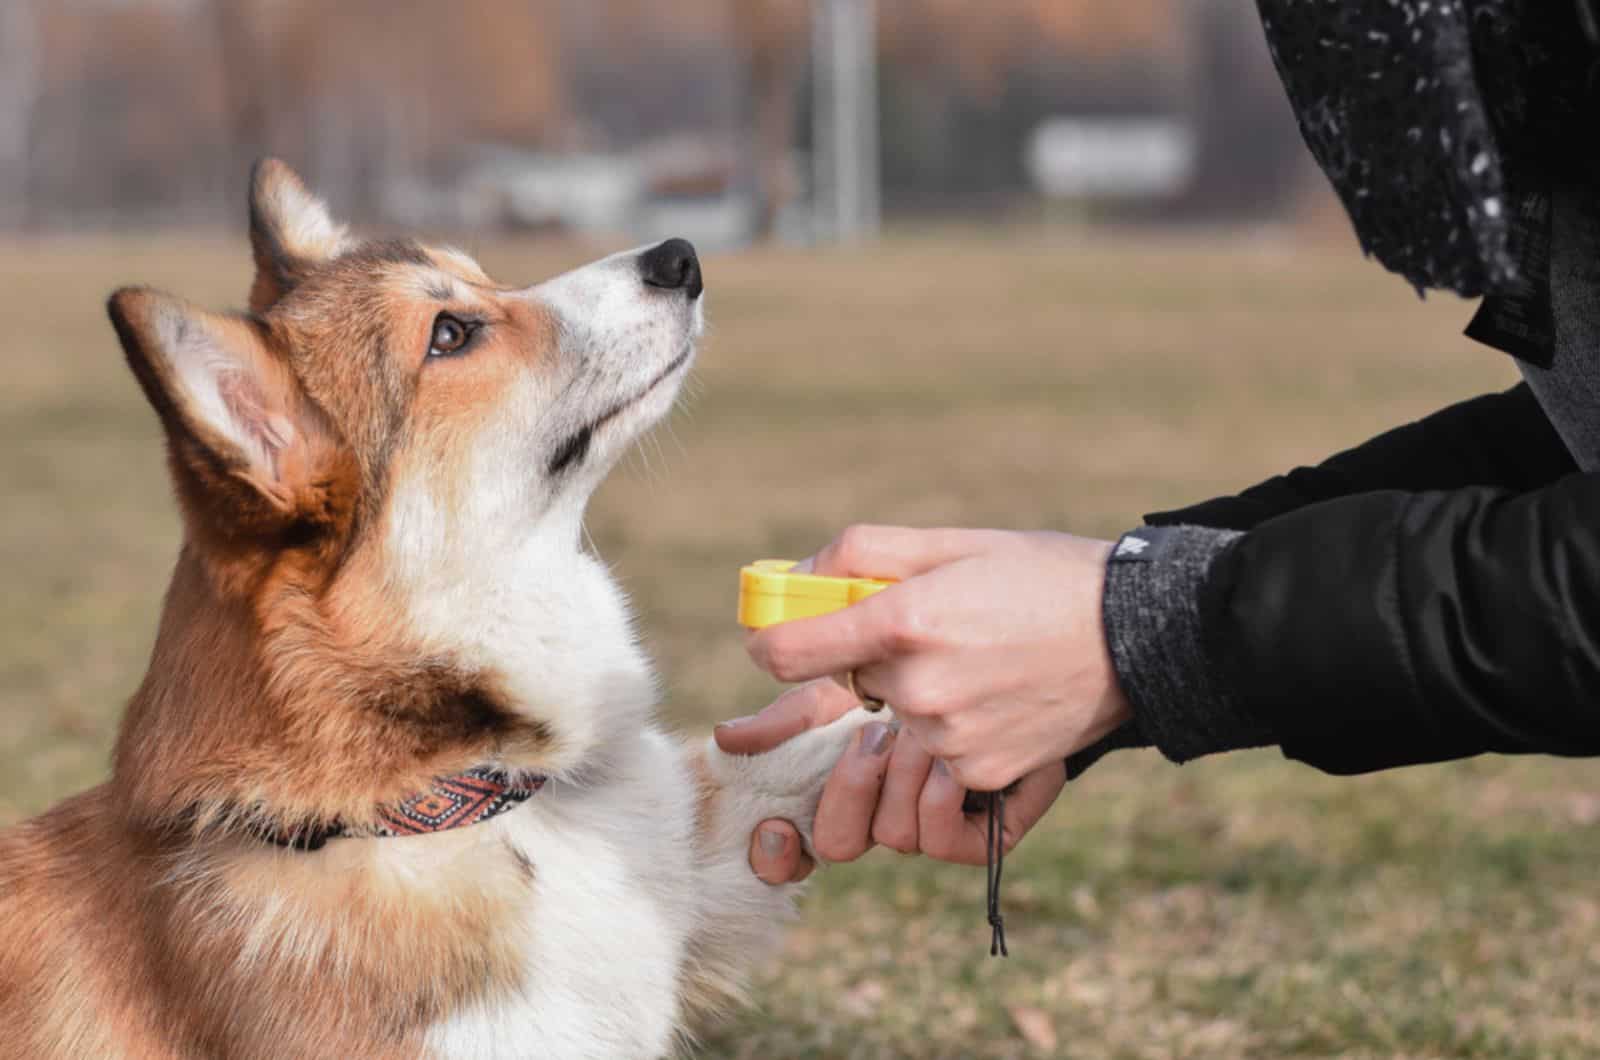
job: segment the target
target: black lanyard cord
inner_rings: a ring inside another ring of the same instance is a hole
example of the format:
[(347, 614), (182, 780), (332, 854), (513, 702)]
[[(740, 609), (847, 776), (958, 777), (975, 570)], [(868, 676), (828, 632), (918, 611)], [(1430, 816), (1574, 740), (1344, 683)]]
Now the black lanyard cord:
[(987, 899), (988, 921), (992, 929), (991, 956), (1008, 957), (1008, 951), (1005, 938), (1004, 921), (1000, 909), (999, 893), (1003, 868), (1004, 850), (1004, 818), (1005, 790), (987, 793)]

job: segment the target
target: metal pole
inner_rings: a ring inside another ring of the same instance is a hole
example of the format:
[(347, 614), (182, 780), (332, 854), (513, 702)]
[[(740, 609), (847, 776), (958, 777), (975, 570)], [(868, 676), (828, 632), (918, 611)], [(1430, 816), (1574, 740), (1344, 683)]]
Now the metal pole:
[(837, 229), (834, 172), (832, 160), (835, 147), (834, 133), (832, 0), (812, 0), (811, 11), (812, 45), (812, 221), (813, 237), (818, 243), (831, 241), (836, 237)]
[(817, 238), (824, 240), (851, 241), (876, 237), (880, 222), (879, 134), (877, 112), (876, 0), (813, 0), (814, 99), (813, 172)]
[(858, 60), (857, 21), (855, 17), (857, 0), (829, 0), (829, 16), (832, 32), (831, 70), (833, 83), (833, 146), (836, 235), (841, 242), (854, 240), (859, 230), (859, 111), (857, 65)]
[(36, 53), (37, 33), (32, 0), (0, 0), (0, 230), (22, 228), (30, 219), (28, 160), (34, 112), (39, 90), (39, 64)]
[(860, 127), (861, 233), (864, 238), (877, 239), (881, 226), (881, 141), (879, 121), (879, 77), (877, 19), (877, 0), (861, 0), (860, 59)]
[(852, 240), (872, 238), (878, 230), (876, 50), (875, 0), (834, 0), (837, 12), (838, 86), (838, 178), (841, 191), (839, 208), (841, 237)]

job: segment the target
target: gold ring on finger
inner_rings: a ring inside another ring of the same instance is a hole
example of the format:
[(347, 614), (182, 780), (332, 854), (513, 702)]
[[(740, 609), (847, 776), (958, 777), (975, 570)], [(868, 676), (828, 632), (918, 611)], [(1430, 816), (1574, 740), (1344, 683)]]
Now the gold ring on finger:
[(847, 687), (851, 695), (859, 700), (862, 706), (870, 712), (877, 712), (883, 710), (886, 704), (883, 700), (867, 695), (858, 689), (855, 671), (847, 671)]

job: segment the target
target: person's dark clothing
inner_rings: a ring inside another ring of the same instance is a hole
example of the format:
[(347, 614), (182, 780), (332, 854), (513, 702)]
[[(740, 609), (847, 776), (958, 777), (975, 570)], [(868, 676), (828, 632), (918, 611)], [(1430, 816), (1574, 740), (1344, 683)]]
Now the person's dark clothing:
[(1600, 477), (1577, 473), (1577, 465), (1525, 386), (1458, 405), (1337, 456), (1228, 497), (1148, 518), (1150, 549), (1110, 563), (1105, 601), (1108, 636), (1117, 673), (1137, 713), (1131, 727), (1071, 762), (1074, 775), (1111, 747), (1153, 743), (1174, 760), (1267, 743), (1328, 772), (1349, 773), (1494, 751), (1600, 755)]
[(1527, 238), (1538, 233), (1518, 220), (1542, 211), (1554, 184), (1569, 178), (1575, 137), (1586, 137), (1588, 78), (1594, 55), (1580, 12), (1586, 0), (1257, 0), (1267, 42), (1307, 143), (1345, 206), (1365, 251), (1419, 288), (1441, 287), (1468, 296), (1508, 292), (1530, 267)]
[(1258, 0), (1268, 43), (1307, 142), (1350, 214), (1363, 248), (1416, 285), (1487, 296), (1468, 333), (1517, 356), (1527, 383), (1507, 393), (1466, 402), (1332, 458), (1232, 496), (1156, 516), (1124, 538), (1108, 568), (1104, 610), (1108, 648), (1135, 720), (1067, 762), (1074, 776), (1112, 748), (1153, 744), (1177, 762), (1221, 750), (1267, 745), (1329, 772), (1349, 773), (1497, 751), (1600, 756), (1600, 163), (1592, 133), (1600, 89), (1600, 0)]

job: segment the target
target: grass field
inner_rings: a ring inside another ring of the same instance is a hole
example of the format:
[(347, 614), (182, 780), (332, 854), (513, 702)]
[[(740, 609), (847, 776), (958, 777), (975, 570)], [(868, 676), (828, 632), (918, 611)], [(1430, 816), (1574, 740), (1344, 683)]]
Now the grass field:
[[(1298, 250), (1276, 238), (1222, 235), (1112, 240), (1067, 229), (901, 234), (868, 252), (755, 252), (708, 262), (713, 333), (687, 407), (595, 500), (589, 527), (635, 599), (667, 683), (669, 716), (689, 729), (763, 705), (774, 689), (747, 664), (731, 616), (736, 566), (759, 555), (805, 554), (850, 520), (1058, 528), (1111, 535), (1147, 511), (1224, 491), (1363, 439), (1385, 426), (1513, 379), (1509, 361), (1457, 338), (1469, 308), (1447, 297), (1423, 302), (1346, 247)], [(1600, 783), (1585, 762), (1483, 760), (1359, 779), (1330, 779), (1262, 752), (1174, 768), (1147, 752), (1110, 758), (1073, 787), (1007, 864), (1012, 960), (987, 960), (982, 872), (878, 854), (820, 875), (782, 958), (759, 977), (756, 1005), (705, 1043), (708, 1057), (1589, 1057), (1600, 1052)], [(0, 825), (101, 777), (115, 719), (143, 667), (176, 540), (154, 422), (127, 375), (99, 303), (118, 282), (150, 282), (212, 304), (238, 304), (249, 279), (242, 242), (128, 242), (0, 248), (6, 379), (0, 390)], [(530, 280), (585, 257), (576, 250), (495, 244), (478, 249), (494, 274)]]

